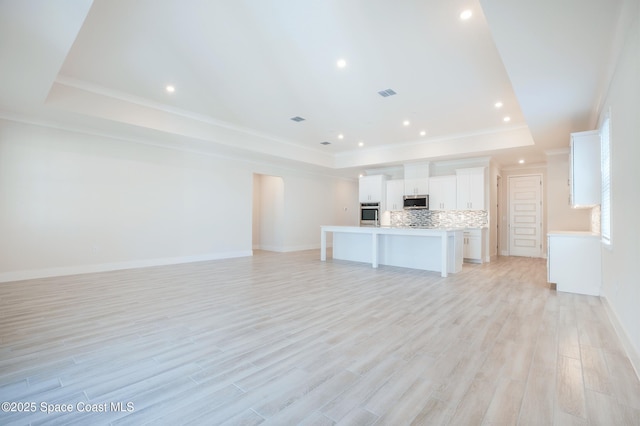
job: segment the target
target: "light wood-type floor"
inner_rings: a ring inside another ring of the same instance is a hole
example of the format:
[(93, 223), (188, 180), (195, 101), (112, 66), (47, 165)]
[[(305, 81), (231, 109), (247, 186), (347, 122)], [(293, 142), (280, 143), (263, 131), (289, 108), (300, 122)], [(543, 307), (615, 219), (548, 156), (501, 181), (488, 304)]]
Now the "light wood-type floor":
[[(0, 284), (0, 401), (36, 402), (36, 413), (0, 413), (0, 424), (67, 424), (322, 425), (636, 425), (640, 424), (640, 385), (598, 298), (560, 293), (548, 289), (544, 259), (502, 258), (485, 265), (465, 264), (462, 272), (443, 279), (436, 273), (388, 267), (375, 270), (366, 264), (337, 261), (319, 262), (319, 250), (293, 253), (256, 252), (255, 257)], [(73, 413), (43, 413), (45, 404), (71, 404)], [(107, 412), (85, 413), (76, 411), (85, 403)], [(122, 402), (119, 412), (108, 404)]]

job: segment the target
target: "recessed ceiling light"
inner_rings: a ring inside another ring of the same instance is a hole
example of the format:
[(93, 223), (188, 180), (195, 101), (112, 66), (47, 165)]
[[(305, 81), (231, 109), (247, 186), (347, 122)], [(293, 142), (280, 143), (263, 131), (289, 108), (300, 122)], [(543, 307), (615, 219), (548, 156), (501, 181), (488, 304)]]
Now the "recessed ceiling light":
[(519, 164), (524, 164), (525, 162), (525, 160), (521, 159), (520, 161), (519, 159)]
[(172, 85), (167, 85), (165, 88), (165, 90), (169, 93), (174, 93), (175, 91), (175, 87)]
[(424, 136), (426, 135), (426, 131), (425, 130), (421, 130), (423, 131), (420, 131), (420, 136)]
[(338, 134), (338, 139), (342, 139), (340, 140), (344, 139), (344, 135), (342, 134)]
[(359, 148), (360, 147), (364, 146), (364, 142), (362, 141), (361, 140), (358, 144)]
[(320, 142), (320, 144), (325, 145), (325, 146), (331, 144), (331, 143), (327, 141), (322, 141), (324, 142)]
[(345, 68), (347, 64), (345, 59), (339, 59), (336, 63), (337, 67), (340, 68)]
[(508, 116), (506, 116), (503, 118), (504, 122), (508, 122), (512, 119)]
[(461, 12), (460, 17), (460, 19), (465, 20), (466, 20), (470, 19), (472, 15), (472, 11), (469, 9), (468, 9)]
[(410, 121), (408, 120), (404, 120), (402, 124), (404, 125), (402, 126), (408, 126), (410, 125)]
[(494, 104), (495, 108), (499, 108), (498, 109), (502, 107), (503, 106), (503, 102), (499, 101), (498, 101)]

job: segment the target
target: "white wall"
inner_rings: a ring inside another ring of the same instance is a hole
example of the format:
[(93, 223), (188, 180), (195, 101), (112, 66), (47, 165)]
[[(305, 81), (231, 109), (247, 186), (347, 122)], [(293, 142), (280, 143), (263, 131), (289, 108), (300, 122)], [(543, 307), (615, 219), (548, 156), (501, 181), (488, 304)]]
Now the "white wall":
[(250, 255), (252, 251), (253, 177), (255, 172), (283, 176), (288, 206), (294, 205), (288, 200), (297, 199), (320, 208), (313, 218), (292, 210), (282, 229), (282, 247), (319, 247), (319, 222), (328, 223), (340, 218), (336, 213), (336, 204), (346, 186), (357, 204), (357, 182), (229, 159), (172, 150), (149, 145), (13, 122), (0, 119), (0, 282), (20, 279)]
[(640, 371), (640, 275), (638, 266), (640, 262), (640, 79), (640, 31), (638, 2), (629, 2), (633, 10), (625, 15), (633, 19), (624, 38), (625, 42), (605, 101), (605, 110), (611, 107), (611, 134), (612, 174), (611, 178), (612, 200), (611, 212), (612, 216), (612, 250), (603, 249), (603, 293), (614, 314), (614, 318), (622, 332), (628, 338), (631, 348), (631, 356), (635, 363), (636, 369)]
[(591, 209), (577, 209), (571, 208), (569, 201), (570, 189), (568, 181), (570, 172), (569, 153), (563, 154), (549, 155), (547, 165), (546, 206), (548, 220), (547, 229), (550, 231), (591, 231)]

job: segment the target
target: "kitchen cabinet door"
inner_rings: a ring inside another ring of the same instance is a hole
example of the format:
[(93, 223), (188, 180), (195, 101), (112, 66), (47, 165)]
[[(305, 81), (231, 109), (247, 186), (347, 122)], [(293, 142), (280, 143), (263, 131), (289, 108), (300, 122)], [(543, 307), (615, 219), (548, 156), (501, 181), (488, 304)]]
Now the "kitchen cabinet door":
[(585, 207), (590, 208), (601, 203), (601, 182), (600, 159), (600, 136), (598, 131), (571, 133), (570, 177), (570, 185), (571, 205), (574, 207)]
[(484, 233), (482, 229), (472, 229), (468, 230), (465, 230), (463, 234), (463, 256), (466, 261), (482, 263), (483, 259), (483, 242)]
[(401, 179), (387, 181), (386, 208), (390, 211), (399, 211), (403, 210), (404, 183), (405, 182)]
[(484, 167), (478, 167), (476, 168), (456, 169), (457, 197), (457, 210), (485, 210), (485, 188)]
[(429, 192), (429, 163), (423, 164), (404, 164), (404, 194), (409, 196), (418, 195), (427, 195)]
[(455, 175), (449, 176), (430, 177), (429, 181), (429, 210), (455, 210), (457, 206), (457, 179)]
[(359, 203), (371, 203), (375, 202), (382, 203), (386, 202), (386, 180), (384, 175), (372, 175), (359, 178)]

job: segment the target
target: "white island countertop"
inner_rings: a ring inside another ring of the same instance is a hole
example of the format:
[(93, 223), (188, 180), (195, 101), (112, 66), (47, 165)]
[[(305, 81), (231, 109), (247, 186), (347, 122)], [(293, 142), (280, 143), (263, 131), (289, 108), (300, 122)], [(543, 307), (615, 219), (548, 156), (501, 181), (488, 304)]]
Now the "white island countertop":
[(448, 272), (457, 272), (461, 269), (462, 261), (462, 234), (465, 228), (444, 228), (349, 226), (321, 226), (321, 260), (326, 262), (326, 233), (331, 232), (334, 236), (334, 258), (339, 259), (366, 262), (371, 263), (374, 268), (381, 264), (429, 270), (441, 272), (442, 277), (446, 277)]

